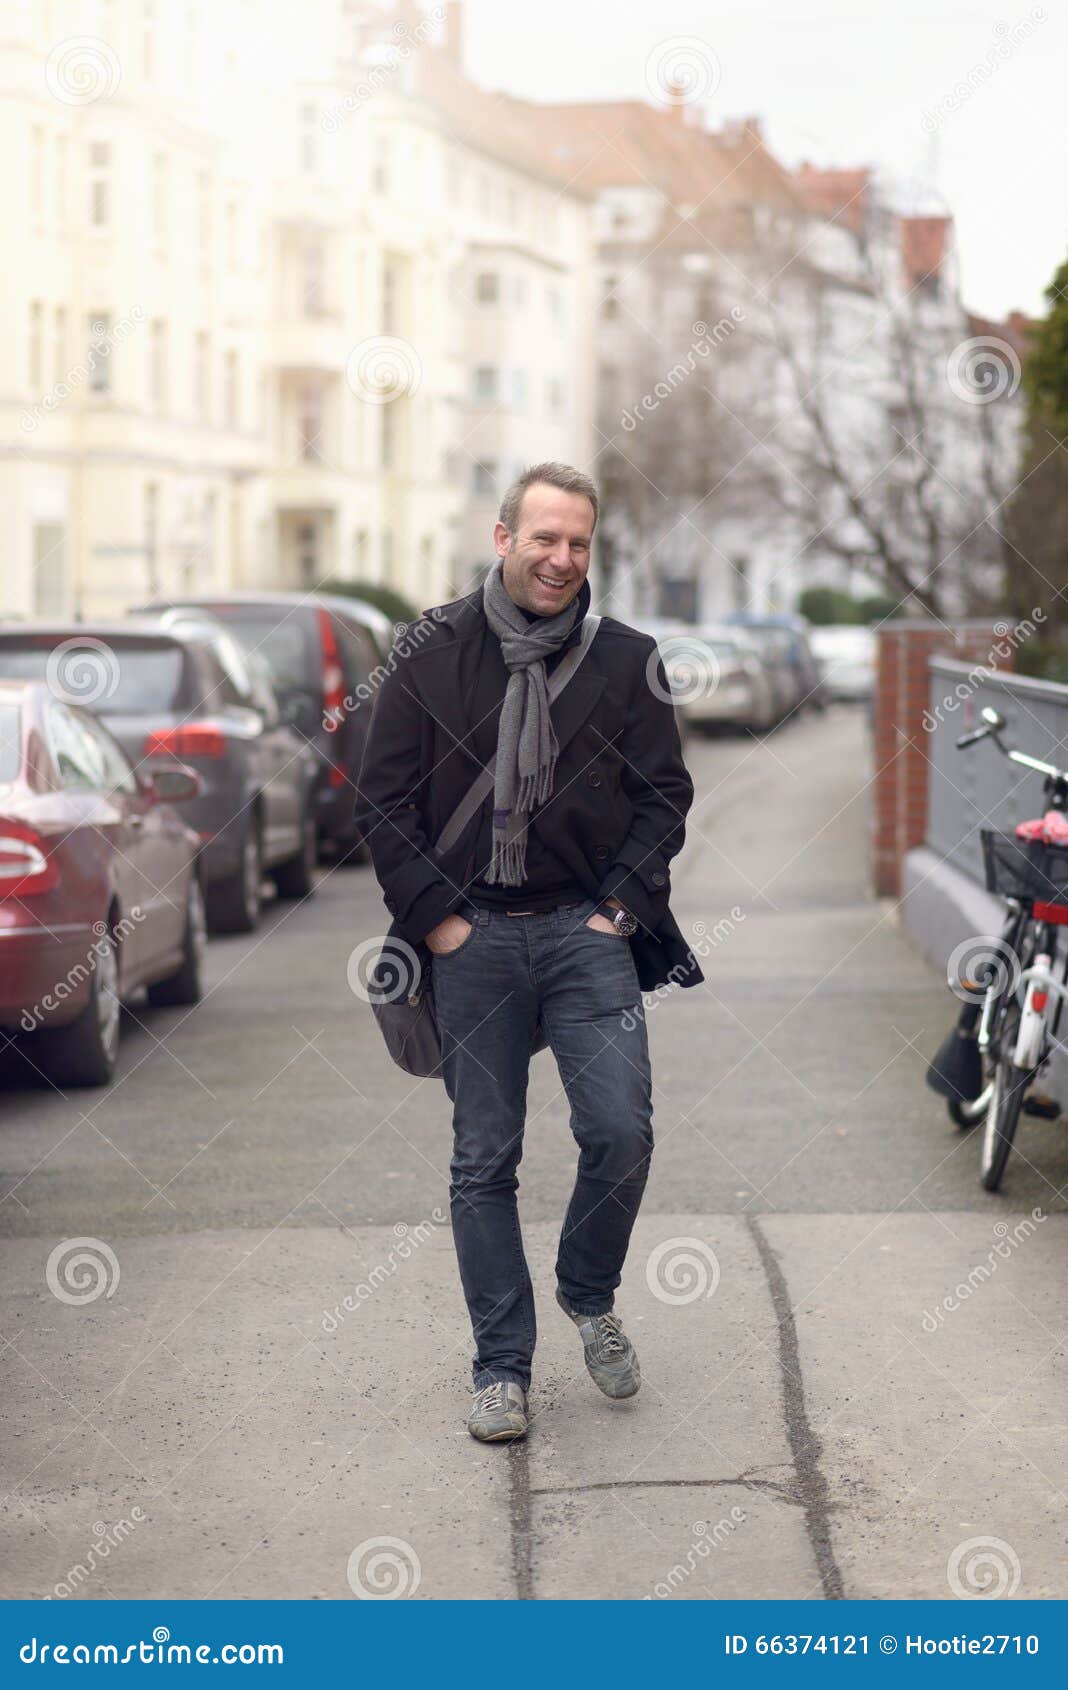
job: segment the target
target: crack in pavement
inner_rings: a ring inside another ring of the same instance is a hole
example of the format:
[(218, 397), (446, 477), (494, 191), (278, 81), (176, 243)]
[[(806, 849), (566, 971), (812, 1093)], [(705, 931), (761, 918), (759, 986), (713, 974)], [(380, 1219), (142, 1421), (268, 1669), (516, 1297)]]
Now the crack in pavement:
[(786, 1281), (778, 1258), (756, 1220), (752, 1215), (744, 1217), (765, 1273), (778, 1328), (781, 1386), (787, 1434), (795, 1471), (797, 1492), (804, 1510), (806, 1530), (819, 1573), (824, 1599), (844, 1599), (842, 1577), (835, 1558), (829, 1523), (830, 1503), (828, 1485), (819, 1464), (823, 1448), (809, 1421), (801, 1371), (797, 1330)]

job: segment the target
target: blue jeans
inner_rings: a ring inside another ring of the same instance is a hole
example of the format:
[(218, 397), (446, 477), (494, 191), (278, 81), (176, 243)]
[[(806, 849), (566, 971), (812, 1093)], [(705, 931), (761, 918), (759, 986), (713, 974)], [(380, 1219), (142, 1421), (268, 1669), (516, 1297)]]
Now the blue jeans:
[[(534, 1300), (522, 1242), (516, 1201), (532, 1040), (540, 1019), (570, 1104), (570, 1126), (580, 1149), (576, 1181), (560, 1237), (555, 1273), (563, 1296), (576, 1312), (594, 1314), (611, 1310), (648, 1172), (653, 1143), (651, 1081), (645, 1017), (629, 941), (585, 925), (598, 901), (591, 899), (550, 911), (523, 915), (470, 907), (462, 912), (474, 925), (458, 949), (432, 958), (431, 969), (445, 1085), (453, 1106), (454, 1149), (451, 1165), (450, 1208), (461, 1279), (477, 1347), (472, 1366), (476, 1390), (493, 1379), (511, 1379), (528, 1388), (536, 1336)], [(522, 889), (517, 887), (514, 909), (522, 911)]]

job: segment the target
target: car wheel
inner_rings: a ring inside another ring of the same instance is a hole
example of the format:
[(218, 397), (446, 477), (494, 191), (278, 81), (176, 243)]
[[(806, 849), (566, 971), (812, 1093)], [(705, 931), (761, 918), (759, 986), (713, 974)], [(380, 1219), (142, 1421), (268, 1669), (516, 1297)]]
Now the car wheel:
[(311, 895), (315, 889), (315, 869), (318, 859), (318, 836), (316, 820), (309, 811), (303, 820), (301, 849), (292, 857), (277, 865), (272, 874), (279, 897), (289, 899), (300, 899)]
[(45, 1030), (41, 1036), (46, 1071), (57, 1083), (76, 1087), (108, 1085), (113, 1077), (118, 1057), (121, 1014), (118, 956), (114, 936), (109, 927), (107, 932), (97, 943), (97, 957), (91, 976), (88, 1002), (77, 1018), (66, 1026)]
[(204, 900), (195, 868), (190, 876), (187, 894), (182, 963), (175, 972), (161, 980), (151, 983), (147, 988), (148, 1001), (155, 1007), (197, 1004), (203, 995), (203, 965), (207, 941), (207, 931)]
[(261, 843), (257, 826), (251, 825), (245, 837), (238, 866), (232, 873), (209, 887), (207, 897), (207, 917), (210, 930), (216, 932), (252, 932), (260, 921), (263, 876)]

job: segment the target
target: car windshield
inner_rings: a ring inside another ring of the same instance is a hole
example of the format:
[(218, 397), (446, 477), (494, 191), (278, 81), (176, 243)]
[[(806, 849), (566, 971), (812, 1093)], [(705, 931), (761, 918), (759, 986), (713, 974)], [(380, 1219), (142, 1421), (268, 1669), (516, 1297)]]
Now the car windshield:
[(20, 739), (20, 708), (16, 703), (0, 703), (0, 781), (13, 781), (18, 776), (21, 758)]
[(303, 615), (295, 614), (288, 605), (277, 608), (262, 605), (212, 604), (212, 614), (226, 623), (246, 651), (257, 651), (266, 662), (276, 687), (283, 691), (314, 690), (317, 684), (315, 657), (308, 626)]
[[(116, 715), (165, 714), (179, 708), (183, 674), (183, 652), (179, 646), (168, 643), (135, 644), (127, 640), (109, 641), (89, 635), (84, 646), (73, 639), (36, 638), (24, 641), (0, 640), (0, 677), (47, 681), (57, 696), (70, 703), (81, 703), (97, 712)], [(61, 643), (65, 648), (59, 661), (50, 664), (50, 659)]]

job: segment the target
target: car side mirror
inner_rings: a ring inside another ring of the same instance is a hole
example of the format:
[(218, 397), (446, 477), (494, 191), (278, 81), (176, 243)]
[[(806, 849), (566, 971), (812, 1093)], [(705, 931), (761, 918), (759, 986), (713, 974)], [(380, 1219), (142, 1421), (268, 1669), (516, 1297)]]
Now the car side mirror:
[(148, 795), (156, 802), (172, 803), (185, 801), (200, 795), (204, 786), (200, 774), (186, 765), (177, 763), (169, 765), (154, 765), (145, 773), (144, 782)]

